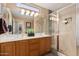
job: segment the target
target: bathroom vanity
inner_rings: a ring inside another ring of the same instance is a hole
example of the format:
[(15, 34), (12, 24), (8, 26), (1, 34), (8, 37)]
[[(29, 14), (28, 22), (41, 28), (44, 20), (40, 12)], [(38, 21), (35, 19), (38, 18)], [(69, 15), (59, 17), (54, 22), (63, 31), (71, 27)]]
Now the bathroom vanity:
[(0, 56), (36, 56), (43, 55), (51, 51), (51, 44), (52, 40), (51, 42), (51, 36), (47, 35), (43, 35), (45, 36), (41, 36), (27, 37), (22, 37), (22, 39), (18, 38), (13, 40), (13, 39), (8, 38), (9, 40), (4, 39), (0, 40)]
[[(26, 11), (27, 9), (18, 7), (17, 8), (16, 3), (8, 4), (7, 2), (4, 7), (5, 7), (7, 11), (5, 17), (6, 15), (5, 19), (8, 29), (8, 34), (5, 34), (6, 32), (4, 34), (0, 34), (0, 56), (34, 56), (43, 55), (49, 52), (50, 50), (51, 52), (51, 44), (52, 46), (51, 42), (52, 38), (50, 35), (38, 35), (33, 33), (46, 33), (50, 32), (48, 30), (48, 10), (44, 8), (41, 8), (37, 6), (38, 10), (39, 8), (40, 10), (41, 13), (40, 13), (42, 16), (39, 15), (39, 17), (30, 16), (22, 15), (20, 11), (23, 9)], [(31, 29), (31, 33), (30, 35), (28, 29)], [(32, 37), (27, 37), (30, 36)], [(31, 11), (30, 9), (29, 11)]]

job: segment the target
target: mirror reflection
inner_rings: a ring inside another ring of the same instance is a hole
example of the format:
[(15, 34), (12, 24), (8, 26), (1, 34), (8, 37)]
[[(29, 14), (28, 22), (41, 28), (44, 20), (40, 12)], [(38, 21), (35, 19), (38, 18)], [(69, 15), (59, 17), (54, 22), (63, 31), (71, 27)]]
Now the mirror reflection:
[[(48, 14), (48, 10), (47, 9), (45, 10), (44, 8), (41, 8), (33, 4), (17, 3), (19, 4), (15, 3), (6, 3), (4, 4), (0, 4), (3, 6), (2, 10), (3, 8), (6, 12), (5, 13), (5, 20), (7, 24), (8, 32), (10, 34), (23, 34), (21, 33), (27, 34), (29, 30), (29, 28), (32, 32), (37, 33), (46, 33), (44, 34), (48, 33), (48, 27), (47, 29), (48, 25), (48, 22), (47, 24), (48, 20), (48, 16), (47, 18)], [(44, 9), (44, 11), (42, 10)]]
[[(21, 33), (27, 33), (27, 29), (33, 29), (34, 30), (34, 17), (38, 16), (38, 13), (39, 11), (36, 11), (37, 10), (32, 7), (35, 10), (27, 9), (30, 8), (30, 6), (28, 6), (27, 5), (25, 6), (25, 4), (22, 4), (22, 7), (21, 7), (21, 4), (16, 4), (16, 3), (15, 4), (4, 4), (4, 6), (6, 11), (5, 15), (6, 14), (6, 22), (7, 22), (7, 27), (8, 27), (8, 30), (10, 34), (21, 34)], [(24, 6), (23, 5), (24, 5)], [(25, 6), (25, 7), (24, 6)], [(26, 7), (26, 8), (25, 8)], [(38, 9), (37, 9), (38, 10)]]

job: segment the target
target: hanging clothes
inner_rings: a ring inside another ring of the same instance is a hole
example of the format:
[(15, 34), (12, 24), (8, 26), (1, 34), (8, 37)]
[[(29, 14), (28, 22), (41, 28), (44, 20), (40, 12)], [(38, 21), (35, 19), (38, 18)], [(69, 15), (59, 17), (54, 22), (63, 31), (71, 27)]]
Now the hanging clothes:
[(0, 34), (7, 32), (8, 30), (6, 23), (4, 19), (0, 18)]

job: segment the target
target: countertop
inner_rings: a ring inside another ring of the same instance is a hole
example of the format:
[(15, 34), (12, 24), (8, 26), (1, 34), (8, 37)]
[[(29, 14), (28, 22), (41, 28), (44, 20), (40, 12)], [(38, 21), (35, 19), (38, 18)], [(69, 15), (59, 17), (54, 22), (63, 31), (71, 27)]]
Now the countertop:
[(48, 37), (52, 37), (49, 35), (37, 35), (29, 37), (25, 34), (12, 34), (14, 35), (9, 34), (7, 35), (0, 35), (0, 43), (9, 42), (21, 40), (24, 40), (37, 38)]

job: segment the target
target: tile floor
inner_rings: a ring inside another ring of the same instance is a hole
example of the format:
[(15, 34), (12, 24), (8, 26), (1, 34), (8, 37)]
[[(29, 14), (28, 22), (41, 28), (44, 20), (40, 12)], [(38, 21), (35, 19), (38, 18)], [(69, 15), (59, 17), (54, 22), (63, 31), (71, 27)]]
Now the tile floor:
[(46, 56), (58, 56), (57, 53), (57, 51), (53, 49), (54, 50), (50, 52), (45, 55)]

